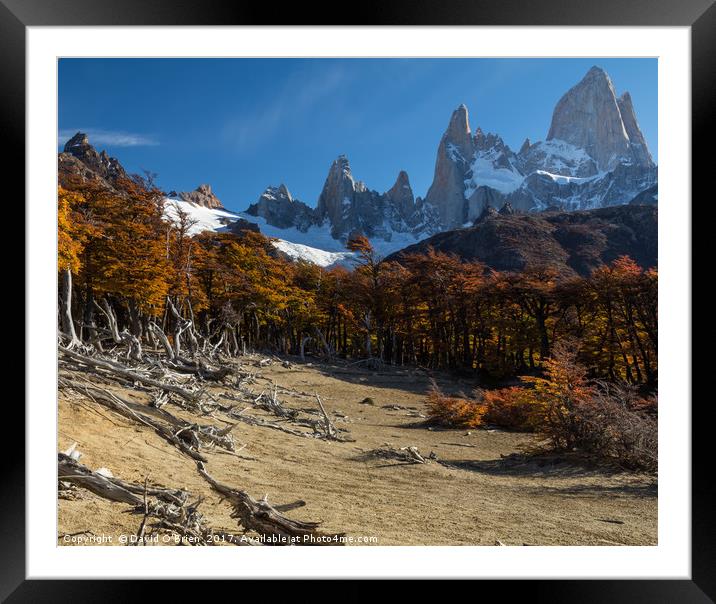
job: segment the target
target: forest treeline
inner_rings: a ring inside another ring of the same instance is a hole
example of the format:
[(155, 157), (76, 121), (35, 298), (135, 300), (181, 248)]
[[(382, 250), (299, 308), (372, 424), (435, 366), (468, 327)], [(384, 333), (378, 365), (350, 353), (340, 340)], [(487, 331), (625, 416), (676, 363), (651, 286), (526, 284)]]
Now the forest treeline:
[(309, 351), (352, 359), (376, 359), (384, 363), (471, 372), (496, 381), (540, 370), (556, 344), (578, 341), (578, 358), (591, 378), (623, 381), (654, 390), (657, 383), (657, 269), (644, 270), (628, 257), (622, 257), (584, 277), (563, 277), (551, 267), (533, 267), (519, 273), (494, 272), (478, 262), (463, 262), (456, 257), (433, 251), (402, 258), (400, 262), (382, 262), (366, 239), (357, 235), (347, 244), (356, 254), (355, 268), (325, 268), (284, 258), (264, 235), (250, 231), (191, 234), (192, 219), (178, 208), (175, 222), (164, 220), (164, 195), (147, 182), (127, 180), (119, 192), (76, 182), (58, 190), (58, 257), (61, 337), (99, 347), (125, 332), (146, 345), (159, 346), (157, 325), (175, 347), (190, 351), (198, 345), (196, 334), (229, 356), (257, 348), (295, 355)]

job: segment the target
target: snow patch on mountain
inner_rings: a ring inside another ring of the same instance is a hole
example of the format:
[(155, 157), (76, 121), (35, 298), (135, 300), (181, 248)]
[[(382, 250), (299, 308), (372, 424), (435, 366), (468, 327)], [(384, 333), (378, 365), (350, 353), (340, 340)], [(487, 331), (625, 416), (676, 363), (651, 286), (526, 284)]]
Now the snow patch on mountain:
[(354, 253), (349, 251), (341, 252), (331, 252), (301, 244), (291, 242), (284, 240), (275, 240), (273, 243), (276, 248), (295, 260), (303, 260), (317, 265), (323, 267), (329, 267), (339, 265), (351, 266), (351, 261), (356, 257)]
[[(266, 224), (265, 220), (243, 213), (237, 214), (225, 210), (211, 209), (175, 198), (165, 198), (164, 215), (166, 220), (177, 223), (179, 210), (185, 212), (192, 223), (188, 234), (193, 235), (206, 231), (221, 232), (227, 231), (230, 224), (240, 218), (259, 225), (261, 232), (272, 240), (273, 246), (293, 259), (301, 259), (325, 267), (349, 263), (354, 254), (342, 247), (340, 243), (331, 237), (327, 228), (313, 227), (306, 234), (294, 228), (290, 229), (279, 229)], [(326, 249), (315, 248), (316, 243)], [(295, 240), (290, 242), (287, 237)]]
[(553, 139), (545, 141), (540, 141), (531, 146), (524, 155), (525, 173), (529, 173), (539, 168), (550, 173), (566, 176), (579, 177), (585, 177), (593, 175), (598, 171), (595, 162), (584, 149), (558, 139)]
[(479, 186), (488, 186), (502, 193), (507, 194), (512, 192), (521, 186), (524, 176), (512, 165), (511, 169), (495, 166), (493, 158), (476, 155), (471, 165), (472, 178), (465, 180), (466, 187), (464, 195), (467, 200)]
[(587, 177), (566, 176), (559, 174), (555, 174), (542, 170), (536, 170), (535, 174), (546, 177), (558, 184), (568, 184), (572, 183), (576, 184), (580, 184), (592, 181), (604, 176), (604, 173), (599, 173), (593, 176)]
[(198, 234), (204, 231), (218, 231), (237, 219), (238, 215), (225, 210), (212, 209), (179, 199), (175, 198), (165, 198), (164, 213), (165, 219), (176, 223), (179, 216), (178, 210), (186, 213), (193, 224), (188, 231), (190, 235)]

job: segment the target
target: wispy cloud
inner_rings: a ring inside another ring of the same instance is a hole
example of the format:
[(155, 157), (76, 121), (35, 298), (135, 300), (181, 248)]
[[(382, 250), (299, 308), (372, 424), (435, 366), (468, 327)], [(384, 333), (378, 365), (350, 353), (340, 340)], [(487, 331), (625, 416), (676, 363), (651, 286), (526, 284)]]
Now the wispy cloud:
[(83, 132), (87, 135), (91, 144), (95, 146), (125, 147), (144, 146), (154, 146), (159, 144), (157, 140), (149, 136), (130, 132), (95, 129), (75, 128), (77, 129), (63, 129), (58, 132), (58, 146), (62, 146), (73, 136), (78, 132)]
[(225, 140), (236, 147), (244, 149), (257, 146), (279, 133), (282, 128), (292, 120), (296, 120), (314, 107), (318, 102), (332, 94), (346, 82), (347, 74), (342, 68), (336, 68), (316, 74), (296, 74), (287, 80), (281, 90), (277, 91), (274, 100), (261, 109), (229, 120), (225, 125), (222, 133)]

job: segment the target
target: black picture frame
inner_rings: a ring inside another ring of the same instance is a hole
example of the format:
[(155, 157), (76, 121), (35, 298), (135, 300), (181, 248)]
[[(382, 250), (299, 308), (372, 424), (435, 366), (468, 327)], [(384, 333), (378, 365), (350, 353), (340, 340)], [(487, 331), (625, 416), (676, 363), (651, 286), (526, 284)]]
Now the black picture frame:
[[(713, 0), (531, 0), (439, 0), (366, 0), (350, 5), (350, 21), (345, 21), (326, 5), (286, 4), (279, 10), (267, 3), (248, 2), (232, 3), (209, 0), (0, 0), (0, 104), (0, 127), (9, 156), (3, 161), (7, 200), (24, 198), (25, 130), (25, 39), (27, 26), (152, 25), (448, 25), (655, 26), (686, 26), (691, 28), (692, 56), (692, 195), (706, 203), (712, 173), (714, 129), (712, 123), (716, 85), (716, 7)], [(479, 588), (480, 597), (495, 589), (503, 602), (521, 594), (533, 601), (566, 602), (716, 602), (716, 535), (713, 510), (716, 491), (711, 473), (710, 424), (707, 419), (708, 397), (692, 407), (692, 580), (602, 580), (484, 581)], [(138, 588), (127, 581), (114, 581), (110, 590), (101, 581), (53, 580), (37, 581), (25, 580), (25, 478), (24, 447), (19, 445), (5, 448), (6, 466), (0, 488), (0, 599), (10, 602), (99, 601), (107, 602), (122, 601), (161, 589), (165, 598), (168, 586), (155, 583)], [(24, 424), (25, 418), (20, 406), (8, 396), (4, 406), (6, 420), (16, 427)], [(691, 401), (669, 401), (687, 408)], [(685, 211), (691, 206), (691, 200), (683, 200)]]

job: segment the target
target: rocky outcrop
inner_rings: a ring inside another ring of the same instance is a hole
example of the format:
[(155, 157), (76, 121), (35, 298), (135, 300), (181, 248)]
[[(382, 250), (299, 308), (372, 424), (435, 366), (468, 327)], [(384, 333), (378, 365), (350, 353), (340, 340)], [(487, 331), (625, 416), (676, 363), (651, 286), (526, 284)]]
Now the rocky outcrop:
[(58, 172), (59, 184), (66, 187), (71, 187), (77, 184), (85, 184), (90, 183), (100, 187), (115, 190), (122, 187), (122, 182), (129, 179), (128, 175), (123, 167), (117, 159), (108, 155), (106, 151), (98, 152), (90, 143), (88, 137), (85, 133), (77, 132), (65, 145), (63, 151), (58, 157)]
[(638, 125), (630, 93), (625, 91), (617, 101), (625, 128), (629, 139), (630, 151), (635, 162), (638, 166), (649, 169), (654, 167), (654, 163), (645, 139)]
[(641, 192), (630, 201), (630, 205), (658, 205), (658, 185), (655, 185)]
[(355, 231), (360, 232), (369, 237), (375, 236), (382, 229), (384, 216), (380, 195), (374, 191), (370, 191), (364, 183), (355, 179), (352, 174), (348, 159), (345, 155), (341, 155), (332, 163), (317, 204), (317, 213), (320, 220), (327, 220), (331, 227), (331, 234), (338, 239), (344, 239), (351, 233)]
[(270, 186), (262, 193), (257, 202), (249, 206), (246, 213), (250, 215), (263, 218), (268, 224), (282, 229), (295, 228), (305, 233), (312, 225), (318, 224), (319, 220), (316, 211), (299, 200), (294, 199), (286, 186), (282, 184), (277, 187)]
[(501, 215), (511, 215), (515, 214), (515, 211), (509, 201), (508, 201), (500, 208), (499, 213)]
[(408, 174), (402, 170), (399, 173), (395, 183), (385, 194), (386, 198), (402, 218), (409, 220), (413, 218), (415, 211), (415, 198), (410, 184)]
[(240, 235), (247, 231), (256, 233), (260, 233), (260, 229), (258, 225), (247, 220), (242, 218), (238, 218), (230, 223), (228, 226), (228, 231), (236, 235)]
[(282, 229), (295, 228), (305, 233), (312, 227), (328, 226), (333, 237), (344, 242), (352, 235), (360, 233), (370, 238), (377, 238), (390, 242), (396, 233), (411, 235), (437, 232), (439, 228), (434, 210), (420, 198), (415, 200), (408, 175), (405, 171), (400, 171), (393, 186), (384, 193), (369, 189), (363, 182), (354, 178), (348, 158), (341, 154), (331, 165), (315, 209), (300, 201), (293, 198), (285, 185), (268, 187), (256, 202), (246, 210), (246, 215), (263, 218), (269, 225)]
[(484, 208), (478, 217), (475, 219), (474, 224), (480, 223), (490, 218), (492, 218), (498, 215), (498, 211), (491, 205), (487, 204)]
[(219, 199), (213, 192), (209, 184), (201, 184), (194, 191), (186, 192), (179, 192), (178, 197), (183, 200), (204, 207), (211, 209), (225, 209), (222, 203)]

